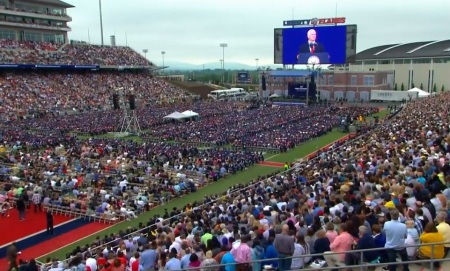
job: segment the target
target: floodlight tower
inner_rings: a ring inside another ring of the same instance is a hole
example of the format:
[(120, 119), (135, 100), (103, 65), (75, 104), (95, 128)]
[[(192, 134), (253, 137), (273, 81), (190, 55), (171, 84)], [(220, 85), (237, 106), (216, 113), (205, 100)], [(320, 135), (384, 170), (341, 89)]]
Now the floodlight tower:
[(229, 46), (228, 45), (227, 43), (221, 43), (220, 46), (222, 49), (222, 66), (223, 72), (222, 81), (224, 85), (225, 82), (225, 60), (224, 56), (225, 48)]

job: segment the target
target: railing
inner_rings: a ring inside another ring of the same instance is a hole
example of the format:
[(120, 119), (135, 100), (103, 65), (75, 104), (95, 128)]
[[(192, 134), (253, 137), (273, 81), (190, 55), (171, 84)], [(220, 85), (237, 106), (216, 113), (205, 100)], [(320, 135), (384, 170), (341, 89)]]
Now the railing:
[[(395, 252), (396, 261), (389, 261), (380, 262), (384, 259), (379, 256), (376, 259), (369, 262), (364, 257), (364, 252), (385, 251), (386, 255), (390, 249), (384, 248), (375, 248), (369, 249), (351, 250), (343, 252), (336, 252), (328, 251), (322, 254), (308, 254), (297, 256), (291, 256), (280, 258), (256, 259), (249, 262), (233, 263), (209, 265), (204, 267), (188, 268), (178, 269), (180, 270), (170, 269), (173, 271), (178, 271), (189, 270), (198, 271), (199, 269), (212, 270), (218, 270), (222, 267), (244, 264), (254, 265), (258, 263), (261, 264), (261, 270), (266, 271), (280, 269), (266, 264), (271, 262), (290, 261), (292, 265), (292, 259), (303, 259), (303, 266), (293, 268), (289, 267), (287, 270), (296, 270), (300, 269), (307, 270), (350, 270), (358, 270), (363, 271), (367, 269), (372, 270), (376, 270), (374, 268), (395, 265), (400, 265), (419, 264), (422, 270), (428, 266), (430, 271), (434, 269), (436, 263), (442, 267), (444, 263), (450, 261), (450, 258), (445, 253), (445, 247), (444, 250), (444, 258), (435, 258), (436, 246), (441, 246), (450, 245), (450, 242), (438, 242), (436, 243), (415, 244), (396, 248), (397, 249), (392, 248)], [(406, 260), (398, 257), (398, 251), (406, 250), (402, 252), (407, 255), (407, 248), (419, 248), (423, 246), (431, 246), (431, 258), (416, 258)], [(345, 262), (333, 262), (336, 264), (332, 266), (326, 266), (328, 263), (327, 258), (332, 255), (351, 254), (358, 255), (359, 264), (353, 265), (346, 265)], [(324, 258), (326, 260), (318, 260), (320, 261), (317, 265), (313, 266), (314, 261), (310, 260), (317, 257)], [(43, 271), (45, 264), (39, 262), (40, 270)], [(309, 262), (305, 262), (305, 258), (310, 258)], [(69, 259), (65, 261), (66, 265)], [(95, 251), (95, 248), (90, 251)]]
[[(370, 132), (371, 133), (379, 128), (377, 127), (357, 137), (349, 140), (338, 146), (336, 149), (328, 150), (321, 153), (326, 153), (338, 150), (350, 144), (364, 136)], [(259, 182), (255, 183), (251, 183), (247, 186), (243, 188), (232, 191), (227, 196), (236, 195), (240, 195), (242, 191), (246, 191), (250, 188), (259, 185)], [(155, 224), (148, 226), (123, 236), (123, 238), (127, 238), (130, 236), (138, 234), (145, 230), (149, 230), (153, 226), (155, 226)], [(116, 241), (111, 241), (90, 249), (90, 251), (95, 251), (104, 247), (112, 244)], [(195, 207), (199, 208), (222, 200), (220, 197), (219, 199), (211, 201), (201, 205)], [(163, 222), (169, 221), (174, 218), (177, 218), (187, 212), (181, 212), (183, 213), (168, 218), (163, 220)], [(283, 171), (277, 174), (286, 174), (296, 169), (294, 167), (287, 170)], [(316, 155), (317, 156), (308, 160), (310, 161), (319, 159), (320, 157)], [(70, 260), (70, 258), (63, 261), (66, 265)], [(260, 260), (259, 262), (270, 261), (270, 259), (266, 259), (264, 260)], [(401, 107), (394, 115), (398, 114), (402, 109)], [(44, 266), (44, 264), (40, 262), (37, 263), (41, 266)], [(340, 269), (336, 267), (337, 268), (327, 268), (330, 269)], [(321, 254), (315, 254), (311, 256), (318, 255), (323, 255)], [(390, 118), (385, 122), (389, 122)], [(384, 126), (388, 123), (383, 123)], [(46, 256), (45, 254), (40, 257)], [(259, 261), (251, 261), (253, 262), (257, 262)], [(218, 268), (221, 265), (217, 265)], [(198, 271), (198, 268), (194, 268), (197, 270)], [(379, 250), (384, 250), (383, 248)], [(368, 251), (367, 249), (363, 251)], [(306, 255), (302, 257), (307, 257)], [(188, 270), (187, 268), (183, 270)]]

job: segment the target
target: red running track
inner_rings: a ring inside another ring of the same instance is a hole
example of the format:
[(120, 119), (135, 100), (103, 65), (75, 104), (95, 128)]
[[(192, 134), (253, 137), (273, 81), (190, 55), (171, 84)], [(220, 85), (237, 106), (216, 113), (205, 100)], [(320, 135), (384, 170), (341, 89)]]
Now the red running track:
[[(96, 222), (93, 222), (81, 227), (80, 227), (75, 230), (68, 232), (35, 245), (27, 249), (21, 251), (21, 255), (17, 259), (26, 259), (24, 260), (36, 259), (68, 245), (88, 236), (96, 233), (110, 226)], [(0, 259), (0, 270), (7, 270), (8, 264), (9, 264), (5, 257), (4, 259)]]
[[(8, 245), (13, 242), (26, 237), (37, 233), (46, 229), (47, 224), (46, 219), (46, 213), (42, 212), (34, 213), (33, 209), (26, 212), (25, 217), (26, 221), (20, 221), (19, 218), (18, 211), (12, 208), (9, 212), (10, 216), (6, 217), (0, 216), (0, 247), (3, 247), (4, 245)], [(54, 215), (54, 226), (57, 227), (58, 225), (73, 219), (73, 217), (57, 215)]]

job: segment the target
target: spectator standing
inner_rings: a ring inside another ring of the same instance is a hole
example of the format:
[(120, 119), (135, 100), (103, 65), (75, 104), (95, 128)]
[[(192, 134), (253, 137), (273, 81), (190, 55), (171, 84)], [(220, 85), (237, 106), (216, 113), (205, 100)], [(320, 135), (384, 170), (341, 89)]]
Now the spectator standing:
[(16, 205), (16, 207), (19, 213), (19, 217), (20, 221), (24, 221), (25, 219), (25, 215), (26, 205), (24, 200), (22, 196), (17, 200)]
[(444, 240), (446, 243), (444, 246), (445, 248), (445, 253), (444, 257), (447, 256), (447, 255), (450, 250), (450, 226), (446, 221), (448, 217), (448, 216), (447, 212), (440, 211), (437, 215), (436, 220), (438, 224), (436, 227), (439, 233), (443, 236)]
[(407, 252), (405, 246), (405, 238), (407, 235), (407, 226), (399, 221), (399, 211), (396, 209), (390, 211), (391, 221), (386, 222), (384, 225), (384, 231), (386, 235), (386, 241), (385, 248), (387, 249), (388, 263), (394, 263), (389, 265), (389, 271), (396, 271), (396, 257), (398, 253), (403, 263), (403, 271), (409, 271), (409, 267), (407, 262), (408, 258)]
[(164, 268), (166, 270), (177, 271), (181, 270), (181, 262), (177, 257), (177, 250), (174, 248), (172, 248), (169, 254), (169, 258), (171, 258), (167, 262)]
[(158, 258), (158, 254), (156, 251), (156, 241), (152, 241), (151, 246), (147, 244), (144, 246), (144, 250), (140, 258), (140, 263), (142, 266), (143, 271), (151, 271), (155, 270), (155, 262), (156, 264)]
[[(352, 245), (354, 244), (354, 240), (352, 236), (347, 231), (347, 224), (342, 224), (340, 229), (340, 233), (330, 245), (331, 252), (325, 252), (324, 257), (329, 267), (333, 267), (335, 266), (344, 264), (345, 258), (345, 253), (350, 250)], [(332, 253), (340, 253), (338, 254), (330, 254)]]
[(282, 226), (282, 231), (281, 233), (276, 235), (274, 242), (274, 246), (278, 253), (279, 259), (279, 270), (281, 271), (290, 270), (290, 269), (292, 262), (292, 257), (294, 253), (295, 249), (295, 244), (294, 239), (293, 237), (289, 235), (289, 226), (286, 224)]
[(18, 266), (17, 265), (17, 256), (18, 254), (16, 244), (14, 241), (8, 248), (7, 251), (7, 258), (9, 262), (9, 264), (8, 271), (17, 270)]
[[(248, 237), (249, 236), (243, 235), (245, 236), (242, 236), (237, 248), (232, 247), (231, 253), (233, 256), (236, 262), (237, 262), (236, 271), (248, 271), (249, 269), (250, 263), (252, 259), (252, 249), (248, 246), (247, 242), (250, 241)], [(234, 247), (237, 244), (233, 244)]]
[(53, 215), (51, 211), (52, 210), (48, 210), (46, 214), (47, 228), (47, 234), (49, 235), (53, 235), (54, 233), (54, 228)]

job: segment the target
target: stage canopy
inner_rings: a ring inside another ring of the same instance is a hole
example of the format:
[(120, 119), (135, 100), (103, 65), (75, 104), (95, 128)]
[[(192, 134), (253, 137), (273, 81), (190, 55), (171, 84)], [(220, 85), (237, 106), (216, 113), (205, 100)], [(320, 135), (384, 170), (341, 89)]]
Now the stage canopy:
[(181, 113), (189, 118), (196, 117), (200, 116), (199, 115), (199, 114), (191, 110), (187, 110), (183, 112)]
[(413, 88), (407, 91), (410, 92), (418, 92), (418, 96), (419, 98), (426, 97), (430, 96), (430, 93), (427, 92), (416, 87), (414, 88)]
[(188, 119), (196, 117), (199, 117), (199, 114), (191, 110), (188, 110), (181, 113), (177, 111), (174, 112), (162, 118), (165, 119), (180, 120), (184, 119)]
[(174, 112), (164, 117), (163, 119), (173, 119), (178, 120), (188, 118), (187, 116), (177, 111)]

